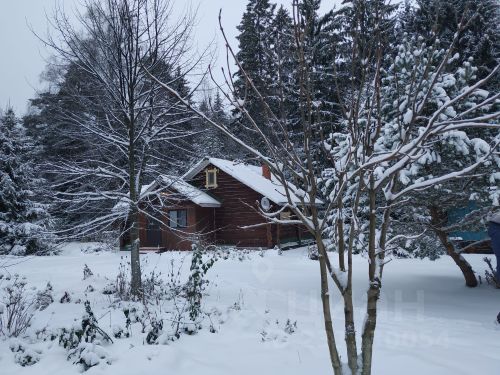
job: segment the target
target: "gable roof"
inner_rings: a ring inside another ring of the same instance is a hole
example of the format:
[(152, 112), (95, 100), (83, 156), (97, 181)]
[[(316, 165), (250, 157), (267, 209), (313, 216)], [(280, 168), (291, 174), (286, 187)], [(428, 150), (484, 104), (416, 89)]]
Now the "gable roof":
[[(288, 203), (287, 197), (285, 192), (285, 188), (277, 179), (274, 175), (271, 175), (271, 180), (263, 176), (261, 167), (248, 164), (241, 162), (209, 157), (203, 159), (199, 162), (185, 174), (182, 177), (183, 180), (189, 181), (210, 164), (218, 168), (240, 182), (263, 196), (267, 197), (272, 202), (279, 205), (283, 205)], [(298, 196), (290, 192), (292, 203), (300, 204), (301, 202)], [(288, 184), (292, 191), (298, 192), (297, 188), (291, 184)]]
[[(178, 177), (169, 176), (165, 175), (161, 175), (158, 180), (143, 186), (141, 190), (141, 199), (156, 189), (161, 182), (166, 186), (160, 190), (168, 189), (172, 189), (178, 192), (183, 197), (202, 207), (220, 207), (221, 203), (217, 200), (205, 192), (197, 188)], [(123, 198), (113, 207), (112, 211), (128, 210), (129, 206), (127, 198)]]
[(196, 204), (202, 207), (220, 207), (221, 203), (217, 200), (205, 192), (197, 188), (180, 178), (163, 175), (160, 177), (167, 186), (172, 188), (184, 197)]

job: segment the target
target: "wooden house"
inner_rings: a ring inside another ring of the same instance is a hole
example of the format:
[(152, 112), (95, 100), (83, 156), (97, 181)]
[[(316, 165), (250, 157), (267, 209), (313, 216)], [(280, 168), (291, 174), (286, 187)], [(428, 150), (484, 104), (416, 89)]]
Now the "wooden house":
[[(270, 172), (266, 166), (260, 166), (214, 158), (204, 158), (181, 177), (162, 176), (158, 181), (148, 186), (145, 190), (160, 189), (167, 203), (150, 215), (140, 214), (140, 242), (141, 250), (165, 251), (170, 250), (190, 250), (193, 242), (200, 239), (205, 243), (227, 246), (251, 248), (271, 248), (292, 243), (301, 243), (308, 235), (304, 227), (297, 224), (277, 224), (268, 222), (259, 212), (261, 208), (275, 210), (288, 204), (284, 188)], [(120, 242), (122, 249), (128, 249), (128, 237), (123, 235)], [(292, 213), (285, 209), (280, 214), (283, 220), (292, 218)], [(299, 198), (293, 194), (291, 198), (294, 203), (300, 203)], [(161, 182), (166, 187), (162, 191)]]

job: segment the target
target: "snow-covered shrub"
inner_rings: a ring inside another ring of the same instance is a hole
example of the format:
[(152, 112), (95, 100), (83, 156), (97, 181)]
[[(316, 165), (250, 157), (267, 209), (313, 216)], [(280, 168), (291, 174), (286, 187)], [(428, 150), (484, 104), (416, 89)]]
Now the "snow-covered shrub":
[(281, 247), (275, 246), (273, 250), (276, 250), (278, 255), (281, 255), (279, 256), (283, 255), (283, 249)]
[(163, 331), (163, 320), (159, 319), (153, 318), (150, 323), (151, 327), (146, 337), (146, 342), (151, 345), (154, 344), (158, 344), (158, 339), (162, 333)]
[(85, 254), (89, 254), (98, 253), (104, 251), (105, 247), (101, 246), (101, 244), (97, 243), (93, 243), (81, 248), (81, 252)]
[(109, 230), (107, 231), (101, 231), (93, 235), (86, 237), (85, 240), (93, 243), (83, 248), (81, 251), (85, 253), (92, 253), (107, 252), (114, 251), (119, 246), (120, 230)]
[(102, 290), (102, 294), (108, 295), (112, 295), (116, 293), (117, 293), (117, 291), (116, 284), (112, 282), (108, 282), (110, 283), (106, 284)]
[(95, 288), (90, 284), (86, 287), (85, 292), (87, 293), (91, 293), (95, 291)]
[[(130, 332), (128, 328), (125, 328), (119, 325), (114, 325), (113, 328), (113, 337), (118, 338), (126, 338), (130, 337)], [(127, 326), (129, 327), (130, 325), (130, 321), (127, 321)]]
[(319, 254), (318, 250), (317, 245), (309, 245), (307, 248), (308, 254), (308, 258), (312, 260), (318, 260), (319, 258)]
[(495, 276), (496, 274), (491, 262), (491, 258), (485, 257), (483, 259), (485, 263), (486, 263), (488, 267), (485, 271), (485, 278), (487, 283), (497, 288), (500, 288), (500, 280), (497, 280)]
[(189, 317), (194, 321), (197, 319), (201, 312), (201, 302), (204, 291), (208, 282), (205, 278), (208, 271), (215, 263), (215, 256), (210, 256), (206, 261), (202, 258), (206, 252), (204, 247), (195, 243), (193, 247), (192, 259), (190, 269), (190, 275), (188, 281), (185, 286), (185, 290), (188, 303)]
[(113, 342), (110, 336), (98, 326), (97, 321), (91, 308), (89, 300), (84, 302), (85, 312), (79, 325), (75, 325), (70, 329), (62, 328), (59, 337), (59, 344), (63, 347), (68, 350), (68, 359), (73, 360), (75, 364), (81, 364), (85, 371), (98, 364), (107, 357), (107, 353), (103, 347), (103, 343), (111, 343)]
[(85, 264), (83, 270), (83, 280), (85, 280), (93, 275), (93, 273), (90, 268), (89, 268), (87, 264)]
[(2, 294), (0, 298), (0, 334), (9, 337), (17, 337), (25, 332), (30, 325), (36, 308), (36, 298), (29, 293), (26, 287), (27, 283), (25, 279), (15, 275), (12, 281), (11, 281), (1, 289)]
[(289, 318), (286, 322), (284, 328), (285, 333), (290, 334), (296, 333), (295, 332), (297, 328), (297, 321), (294, 321), (293, 324)]
[(44, 290), (40, 291), (37, 292), (35, 305), (37, 309), (42, 310), (46, 309), (50, 304), (54, 302), (54, 299), (52, 294), (53, 288), (49, 281)]
[(161, 272), (156, 272), (153, 269), (149, 274), (145, 275), (142, 281), (142, 286), (143, 300), (147, 303), (160, 304), (163, 300), (167, 299), (171, 296), (171, 292), (168, 286), (163, 280), (161, 276)]
[(235, 252), (237, 259), (242, 262), (246, 260), (250, 260), (250, 256), (249, 255), (250, 251), (247, 249), (243, 249)]
[(103, 362), (111, 364), (107, 351), (105, 350), (103, 346), (93, 342), (81, 342), (75, 350), (70, 355), (75, 358), (74, 364), (81, 364), (84, 371), (86, 371), (90, 368), (95, 366)]
[(70, 303), (71, 301), (71, 296), (69, 292), (67, 291), (66, 290), (60, 298), (59, 297), (59, 302), (62, 304), (66, 303)]
[(122, 310), (126, 319), (126, 327), (129, 328), (131, 323), (136, 323), (141, 321), (141, 317), (144, 315), (142, 309), (138, 303), (133, 303), (135, 304), (130, 304), (124, 307), (123, 308)]
[[(126, 266), (123, 262), (120, 262), (118, 275), (117, 275), (115, 283), (113, 292), (107, 294), (115, 294), (120, 300), (125, 301), (132, 299), (131, 289), (131, 285), (129, 276), (130, 274), (130, 268), (128, 262)], [(110, 291), (112, 290), (108, 289)]]
[(262, 342), (274, 341), (285, 342), (288, 340), (288, 336), (296, 332), (297, 328), (297, 321), (293, 322), (288, 318), (286, 322), (282, 327), (278, 319), (273, 322), (266, 321), (263, 329), (260, 333)]
[(16, 363), (23, 367), (32, 365), (36, 364), (40, 360), (42, 352), (39, 350), (35, 350), (28, 348), (20, 341), (15, 341), (10, 344), (10, 350), (15, 354), (14, 358)]
[(169, 294), (166, 299), (173, 299), (181, 293), (183, 287), (183, 283), (181, 277), (182, 265), (182, 261), (180, 265), (176, 265), (173, 259), (170, 262), (169, 270), (167, 275), (166, 286), (168, 288)]

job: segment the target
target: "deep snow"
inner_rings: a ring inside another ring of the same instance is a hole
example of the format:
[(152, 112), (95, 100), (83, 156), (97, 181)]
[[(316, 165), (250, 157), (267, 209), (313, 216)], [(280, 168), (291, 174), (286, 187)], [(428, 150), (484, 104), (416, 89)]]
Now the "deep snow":
[[(106, 347), (112, 361), (111, 365), (101, 364), (88, 370), (87, 374), (138, 374), (159, 373), (180, 375), (197, 374), (210, 375), (331, 374), (322, 322), (319, 292), (318, 263), (307, 259), (307, 249), (285, 251), (281, 256), (275, 251), (266, 251), (263, 258), (256, 252), (231, 259), (218, 261), (207, 276), (212, 282), (203, 304), (206, 310), (217, 307), (222, 313), (223, 324), (216, 324), (217, 334), (204, 329), (194, 336), (183, 335), (179, 340), (166, 345), (148, 345), (143, 343), (144, 335), (135, 334), (131, 338), (115, 340), (115, 344)], [(498, 374), (500, 367), (500, 327), (493, 323), (500, 309), (500, 292), (486, 285), (471, 290), (465, 287), (458, 270), (451, 260), (446, 257), (436, 261), (405, 259), (394, 260), (386, 266), (375, 342), (374, 375), (397, 375), (438, 374), (443, 375)], [(28, 333), (45, 326), (56, 328), (70, 324), (83, 314), (83, 304), (60, 304), (58, 298), (66, 291), (72, 291), (72, 299), (85, 298), (85, 288), (91, 283), (96, 291), (87, 295), (102, 327), (110, 333), (114, 324), (123, 324), (123, 313), (109, 308), (110, 298), (100, 292), (106, 283), (105, 277), (114, 278), (121, 258), (128, 254), (111, 252), (83, 254), (79, 251), (85, 244), (69, 244), (60, 256), (52, 257), (7, 258), (13, 265), (7, 271), (27, 276), (29, 284), (42, 289), (49, 280), (54, 288), (55, 302), (44, 311), (38, 312)], [(66, 360), (66, 351), (54, 342), (43, 342), (32, 345), (42, 351), (41, 361), (30, 367), (21, 367), (14, 363), (14, 355), (9, 349), (9, 340), (0, 341), (0, 374), (70, 375), (79, 373), (79, 368)], [(366, 259), (355, 257), (354, 291), (355, 305), (359, 307), (364, 299)], [(141, 259), (147, 259), (148, 269), (155, 267), (165, 274), (172, 258), (179, 260), (189, 253), (144, 254)], [(332, 293), (334, 321), (337, 342), (343, 346), (343, 308), (336, 294)], [(468, 255), (468, 259), (479, 273), (484, 273), (484, 267), (481, 255)], [(298, 324), (292, 335), (284, 331), (287, 319)], [(84, 263), (95, 273), (90, 279), (82, 280)], [(357, 327), (359, 331), (363, 316), (363, 311), (357, 311)], [(241, 309), (231, 308), (236, 303)]]

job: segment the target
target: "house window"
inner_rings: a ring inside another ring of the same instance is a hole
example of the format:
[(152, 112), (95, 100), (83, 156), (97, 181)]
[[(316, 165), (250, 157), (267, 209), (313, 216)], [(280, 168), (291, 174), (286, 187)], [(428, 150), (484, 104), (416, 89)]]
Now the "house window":
[(205, 187), (208, 188), (216, 188), (217, 186), (217, 169), (215, 168), (211, 169), (207, 169), (206, 172), (206, 183)]
[(169, 227), (174, 228), (186, 228), (187, 226), (187, 210), (172, 210), (170, 211), (169, 212)]

